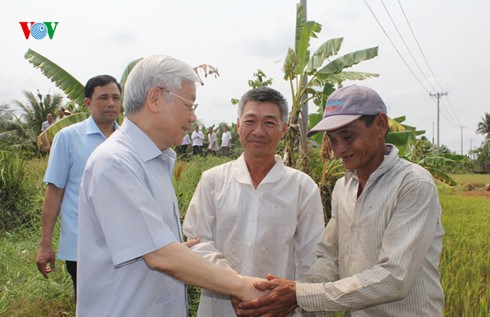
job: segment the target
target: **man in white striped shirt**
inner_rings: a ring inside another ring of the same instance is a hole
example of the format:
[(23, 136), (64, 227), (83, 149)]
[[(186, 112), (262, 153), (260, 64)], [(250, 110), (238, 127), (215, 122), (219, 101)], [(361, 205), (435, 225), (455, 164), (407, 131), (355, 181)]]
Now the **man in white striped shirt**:
[(323, 118), (308, 134), (326, 130), (334, 152), (341, 160), (349, 172), (335, 184), (332, 202), (332, 218), (329, 222), (317, 250), (317, 259), (303, 280), (296, 282), (270, 275), (267, 282), (257, 284), (256, 288), (272, 290), (268, 295), (240, 305), (237, 316), (253, 316), (267, 313), (273, 316), (282, 316), (295, 308), (306, 316), (321, 315), (326, 312), (345, 311), (348, 316), (418, 316), (442, 316), (444, 297), (438, 269), (444, 231), (441, 224), (441, 209), (435, 185), (431, 174), (421, 167), (399, 158), (397, 148), (384, 142), (388, 128), (386, 108), (380, 96), (372, 89), (355, 84), (335, 91), (328, 99)]

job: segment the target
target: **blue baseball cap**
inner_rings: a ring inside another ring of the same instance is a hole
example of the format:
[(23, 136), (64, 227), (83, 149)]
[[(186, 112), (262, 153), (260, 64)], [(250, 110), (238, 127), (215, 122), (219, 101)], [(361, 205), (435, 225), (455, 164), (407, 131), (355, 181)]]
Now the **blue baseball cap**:
[(317, 132), (324, 131), (330, 131), (338, 129), (351, 123), (364, 115), (374, 115), (387, 112), (385, 104), (377, 92), (370, 88), (364, 86), (354, 85), (350, 85), (339, 89), (333, 92), (327, 100), (325, 109), (322, 120), (311, 129), (307, 134), (308, 137)]

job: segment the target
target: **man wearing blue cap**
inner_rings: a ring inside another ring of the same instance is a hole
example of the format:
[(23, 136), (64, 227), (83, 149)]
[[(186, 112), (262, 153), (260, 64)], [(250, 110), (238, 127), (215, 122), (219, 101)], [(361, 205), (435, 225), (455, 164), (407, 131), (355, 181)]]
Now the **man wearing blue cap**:
[(390, 144), (385, 144), (385, 136), (388, 130), (388, 121), (385, 104), (375, 91), (366, 87), (354, 85), (336, 90), (328, 99), (323, 119), (308, 134), (325, 131), (330, 140), (334, 153), (340, 158), (348, 171), (335, 185), (332, 201), (332, 217), (325, 230), (317, 251), (317, 259), (303, 280), (296, 282), (270, 275), (267, 282), (257, 283), (255, 287), (272, 292), (255, 300), (240, 304), (237, 316), (250, 316), (268, 314), (279, 317), (296, 308), (307, 316), (336, 311), (344, 311), (352, 316), (442, 316), (444, 297), (438, 269), (444, 231), (441, 224), (441, 209), (435, 184), (430, 173), (421, 167), (399, 158), (397, 148)]

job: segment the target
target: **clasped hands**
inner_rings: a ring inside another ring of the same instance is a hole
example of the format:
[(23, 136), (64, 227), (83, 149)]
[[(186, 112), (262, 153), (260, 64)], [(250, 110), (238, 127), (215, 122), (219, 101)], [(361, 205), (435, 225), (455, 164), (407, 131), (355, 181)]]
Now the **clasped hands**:
[(236, 297), (232, 297), (231, 300), (237, 316), (250, 316), (277, 317), (286, 316), (297, 307), (298, 307), (296, 297), (296, 282), (269, 274), (266, 276), (267, 280), (259, 279), (255, 280), (253, 283), (256, 293), (258, 290), (259, 297), (242, 301)]

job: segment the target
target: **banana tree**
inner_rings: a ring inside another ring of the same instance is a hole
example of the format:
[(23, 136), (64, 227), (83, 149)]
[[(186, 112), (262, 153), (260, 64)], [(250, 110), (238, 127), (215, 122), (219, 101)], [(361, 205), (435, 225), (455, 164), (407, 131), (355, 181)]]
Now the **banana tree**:
[[(84, 85), (61, 67), (44, 56), (29, 48), (23, 57), (33, 65), (35, 69), (36, 67), (61, 90), (65, 93), (66, 96), (76, 104), (77, 113), (55, 123), (39, 135), (37, 139), (39, 147), (49, 148), (56, 133), (63, 128), (70, 125), (84, 120), (89, 116), (89, 112), (84, 103)], [(201, 78), (200, 71), (206, 77), (213, 74), (215, 78), (219, 76), (218, 69), (212, 65), (202, 64), (193, 68), (202, 86), (204, 83)], [(141, 57), (130, 62), (126, 67), (121, 77), (120, 81), (123, 92), (129, 73), (142, 59)], [(125, 110), (121, 108), (121, 115), (123, 116)], [(122, 122), (122, 116), (117, 121)]]
[(283, 67), (284, 79), (289, 81), (292, 95), (292, 108), (290, 113), (288, 130), (285, 138), (284, 161), (287, 166), (295, 166), (294, 150), (295, 144), (299, 143), (300, 168), (305, 172), (309, 173), (309, 165), (307, 151), (306, 128), (301, 117), (301, 110), (306, 103), (314, 98), (325, 99), (326, 95), (333, 84), (340, 85), (345, 80), (360, 80), (378, 76), (378, 74), (361, 72), (348, 72), (343, 70), (363, 61), (373, 58), (379, 53), (377, 47), (370, 48), (349, 53), (332, 60), (329, 59), (338, 53), (342, 45), (343, 38), (334, 38), (323, 43), (313, 54), (310, 59), (309, 47), (311, 38), (316, 38), (322, 27), (319, 23), (312, 21), (306, 21), (305, 11), (302, 5), (298, 3), (297, 10), (295, 41), (295, 49), (289, 48)]

